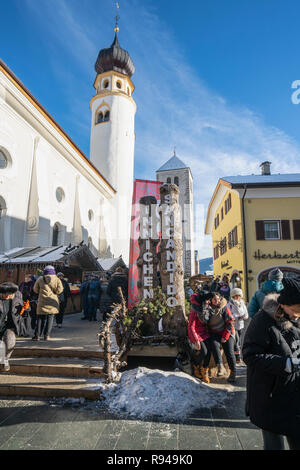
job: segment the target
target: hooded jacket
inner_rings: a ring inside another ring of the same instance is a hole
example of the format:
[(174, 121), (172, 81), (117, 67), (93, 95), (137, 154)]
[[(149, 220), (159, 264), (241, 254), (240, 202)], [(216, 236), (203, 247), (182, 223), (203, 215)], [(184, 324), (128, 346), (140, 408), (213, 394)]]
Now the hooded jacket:
[(247, 389), (246, 412), (252, 423), (264, 430), (292, 437), (300, 437), (300, 372), (289, 373), (286, 367), (288, 357), (300, 357), (300, 321), (294, 323), (285, 315), (280, 318), (276, 315), (278, 294), (271, 294), (266, 296), (263, 304), (263, 308), (252, 320), (246, 332), (243, 347), (243, 359), (247, 366)]
[[(23, 305), (22, 293), (18, 290), (15, 294), (13, 299), (6, 301), (0, 299), (0, 339), (7, 329), (12, 329), (16, 335), (19, 335), (20, 321), (20, 313), (22, 309)], [(4, 304), (6, 302), (8, 302), (9, 309), (7, 313)]]
[(58, 295), (63, 292), (63, 287), (62, 283), (59, 278), (55, 275), (44, 275), (37, 280), (33, 288), (34, 292), (38, 294), (37, 315), (59, 314), (59, 300)]
[(203, 316), (203, 305), (198, 300), (198, 294), (193, 294), (190, 299), (191, 305), (189, 314), (188, 331), (188, 338), (191, 344), (196, 344), (194, 343), (205, 341), (209, 336), (208, 327), (207, 323), (208, 317)]
[(279, 293), (283, 289), (283, 285), (282, 282), (273, 280), (269, 280), (264, 282), (259, 290), (257, 290), (251, 299), (249, 304), (248, 307), (248, 312), (250, 317), (253, 318), (256, 313), (261, 309), (265, 296), (271, 293)]

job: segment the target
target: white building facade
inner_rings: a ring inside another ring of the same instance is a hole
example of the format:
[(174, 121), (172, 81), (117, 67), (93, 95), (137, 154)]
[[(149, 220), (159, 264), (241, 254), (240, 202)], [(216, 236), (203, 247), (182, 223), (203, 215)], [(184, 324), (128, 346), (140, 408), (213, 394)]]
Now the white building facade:
[[(4, 63), (0, 60), (0, 254), (16, 247), (51, 246), (85, 243), (89, 245), (95, 255), (100, 257), (123, 256), (124, 261), (128, 263), (130, 214), (126, 217), (123, 211), (121, 225), (128, 225), (128, 236), (126, 230), (120, 233), (119, 206), (124, 198), (128, 213), (131, 207), (133, 180), (134, 143), (134, 126), (135, 104), (131, 96), (134, 88), (129, 77), (122, 72), (114, 72), (112, 63), (112, 74), (104, 72), (110, 85), (101, 96), (101, 84), (104, 78), (97, 72), (95, 86), (98, 94), (91, 100), (92, 117), (90, 161)], [(103, 115), (103, 124), (97, 122), (101, 111)], [(119, 91), (117, 80), (122, 83), (123, 90)], [(105, 113), (108, 109), (110, 115), (106, 122)]]

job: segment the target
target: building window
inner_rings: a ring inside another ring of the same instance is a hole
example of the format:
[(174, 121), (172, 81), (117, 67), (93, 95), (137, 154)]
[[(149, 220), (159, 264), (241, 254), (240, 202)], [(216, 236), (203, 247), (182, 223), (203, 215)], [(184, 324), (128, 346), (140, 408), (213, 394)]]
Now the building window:
[[(290, 221), (288, 220), (255, 220), (256, 230), (256, 238), (259, 242), (259, 240), (264, 240), (268, 241), (273, 240), (291, 240), (291, 236)], [(295, 227), (294, 229), (294, 236), (295, 234)], [(299, 238), (300, 240), (300, 233)]]
[(220, 223), (219, 217), (219, 214), (217, 214), (217, 215), (214, 222), (215, 228), (216, 230), (219, 225)]
[(0, 196), (0, 220), (4, 218), (6, 214), (7, 209), (5, 200)]
[(222, 255), (226, 253), (227, 251), (227, 241), (226, 237), (222, 239), (220, 243), (220, 254)]
[(179, 177), (175, 176), (177, 177), (174, 177), (174, 184), (178, 186), (179, 186)]
[(92, 210), (90, 209), (88, 212), (88, 217), (89, 221), (92, 221), (94, 217), (94, 214)]
[(100, 123), (104, 121), (104, 116), (102, 112), (100, 112), (97, 117), (97, 123)]
[(59, 239), (60, 225), (57, 223), (56, 223), (53, 228), (52, 247), (53, 246), (58, 246)]
[(219, 256), (219, 246), (217, 245), (214, 249), (214, 259), (216, 260)]
[(59, 203), (63, 202), (64, 198), (65, 198), (65, 194), (63, 189), (60, 187), (59, 186), (56, 190), (56, 198)]
[(106, 89), (108, 88), (109, 84), (109, 80), (105, 80), (103, 83), (103, 88)]
[(2, 150), (0, 150), (0, 169), (5, 169), (8, 165), (8, 159)]
[(237, 231), (237, 227), (233, 227), (235, 228), (230, 232), (229, 231), (228, 238), (228, 248), (230, 249), (237, 245), (238, 243)]
[(171, 179), (169, 176), (167, 179), (167, 184), (171, 184)]
[(116, 85), (118, 89), (122, 89), (122, 83), (119, 81), (117, 81)]
[(110, 111), (106, 111), (104, 115), (104, 120), (105, 122), (109, 121), (110, 117)]
[(264, 222), (264, 226), (265, 240), (278, 240), (281, 238), (280, 235), (280, 222), (278, 221), (266, 221), (268, 222)]
[(228, 197), (225, 201), (225, 214), (227, 214), (231, 208), (232, 206), (231, 194), (230, 193)]
[(224, 209), (222, 206), (221, 211), (221, 222), (224, 218)]

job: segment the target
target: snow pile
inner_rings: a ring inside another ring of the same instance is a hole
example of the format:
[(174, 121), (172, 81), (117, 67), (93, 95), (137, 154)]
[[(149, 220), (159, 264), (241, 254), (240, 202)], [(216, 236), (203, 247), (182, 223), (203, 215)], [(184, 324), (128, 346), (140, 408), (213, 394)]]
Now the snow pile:
[(122, 374), (120, 382), (116, 384), (105, 385), (101, 387), (109, 409), (113, 412), (139, 419), (143, 419), (149, 417), (157, 417), (175, 420), (179, 420), (187, 418), (194, 411), (200, 408), (204, 408), (216, 406), (222, 406), (228, 395), (226, 390), (216, 390), (212, 387), (202, 383), (195, 378), (182, 372), (167, 372), (159, 370), (152, 370), (142, 367), (127, 371)]

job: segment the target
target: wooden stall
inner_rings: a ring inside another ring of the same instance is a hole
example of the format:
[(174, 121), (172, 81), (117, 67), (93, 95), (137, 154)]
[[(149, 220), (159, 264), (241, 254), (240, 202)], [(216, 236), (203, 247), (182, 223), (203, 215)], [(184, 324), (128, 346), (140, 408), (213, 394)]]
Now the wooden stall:
[(19, 286), (25, 280), (25, 276), (29, 274), (38, 276), (42, 274), (44, 268), (48, 265), (53, 265), (57, 273), (62, 272), (70, 285), (71, 297), (68, 301), (65, 313), (77, 313), (82, 311), (80, 291), (80, 286), (82, 282), (84, 273), (103, 271), (96, 258), (88, 247), (89, 246), (83, 245), (76, 246), (36, 247), (26, 248), (16, 248), (4, 254), (0, 255), (0, 283), (7, 281), (13, 282)]

